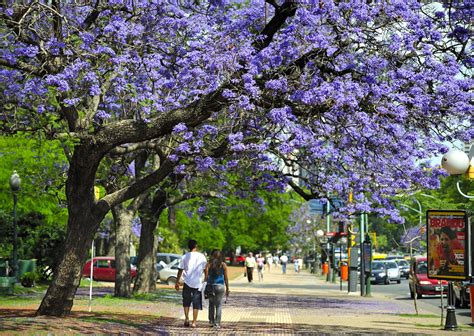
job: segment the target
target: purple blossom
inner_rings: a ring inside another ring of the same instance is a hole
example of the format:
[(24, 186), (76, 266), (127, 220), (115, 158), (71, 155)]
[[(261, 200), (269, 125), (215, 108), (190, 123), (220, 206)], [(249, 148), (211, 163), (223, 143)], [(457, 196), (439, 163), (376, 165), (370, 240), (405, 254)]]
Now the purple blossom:
[(188, 129), (186, 125), (182, 123), (180, 123), (175, 126), (174, 125), (173, 132), (173, 133), (178, 134), (176, 133), (181, 133), (187, 131), (187, 129)]
[(179, 158), (176, 154), (170, 154), (168, 157), (168, 159), (172, 162), (176, 162), (180, 159)]
[(234, 167), (238, 166), (238, 161), (236, 160), (228, 160), (230, 161), (226, 162), (226, 166), (228, 169), (231, 168), (236, 168)]
[(177, 146), (176, 151), (179, 153), (189, 153), (191, 149), (189, 143), (185, 142), (186, 143), (182, 143)]
[(141, 234), (141, 222), (140, 217), (135, 217), (132, 221), (132, 233), (138, 238), (140, 238)]
[(135, 161), (132, 161), (127, 167), (127, 171), (128, 175), (133, 176), (131, 177), (135, 177)]
[(241, 142), (243, 139), (243, 134), (242, 132), (238, 132), (238, 133), (228, 135), (228, 139), (231, 144), (235, 144)]
[(200, 158), (199, 157), (195, 159), (195, 160), (198, 171), (203, 172), (205, 172), (211, 168), (215, 163), (214, 159), (210, 157)]
[(180, 174), (184, 172), (186, 168), (187, 167), (183, 164), (176, 166), (174, 170), (175, 173)]

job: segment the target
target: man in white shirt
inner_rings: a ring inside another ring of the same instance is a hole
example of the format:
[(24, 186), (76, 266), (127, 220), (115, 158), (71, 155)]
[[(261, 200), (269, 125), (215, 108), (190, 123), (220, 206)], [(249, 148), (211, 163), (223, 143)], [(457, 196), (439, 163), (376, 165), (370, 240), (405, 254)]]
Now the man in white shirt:
[(186, 253), (180, 261), (175, 288), (178, 292), (180, 287), (179, 282), (182, 274), (184, 283), (182, 295), (183, 301), (183, 305), (185, 316), (184, 326), (190, 326), (189, 319), (189, 310), (192, 303), (193, 309), (193, 320), (191, 324), (191, 327), (195, 328), (199, 310), (202, 310), (202, 297), (200, 289), (201, 285), (201, 278), (207, 263), (205, 256), (201, 253), (197, 251), (197, 241), (192, 239), (188, 241), (188, 247), (190, 251)]
[(256, 264), (256, 260), (254, 257), (252, 252), (249, 252), (247, 258), (246, 256), (245, 265), (245, 272), (249, 283), (251, 283), (253, 280), (253, 272)]

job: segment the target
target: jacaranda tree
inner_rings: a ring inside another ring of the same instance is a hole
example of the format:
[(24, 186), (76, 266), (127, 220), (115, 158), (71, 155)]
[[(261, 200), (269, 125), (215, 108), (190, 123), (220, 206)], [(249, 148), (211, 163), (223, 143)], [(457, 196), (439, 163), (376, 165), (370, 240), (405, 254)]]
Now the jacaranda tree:
[[(59, 269), (38, 310), (38, 314), (64, 316), (70, 312), (88, 247), (101, 220), (112, 207), (136, 196), (174, 172), (183, 173), (186, 160), (191, 157), (199, 169), (223, 169), (237, 165), (240, 156), (253, 155), (250, 168), (268, 172), (252, 182), (259, 186), (284, 183), (289, 175), (301, 175), (298, 168), (303, 169), (303, 186), (290, 183), (307, 198), (324, 196), (329, 193), (343, 195), (352, 190), (360, 208), (393, 214), (384, 196), (415, 185), (432, 186), (437, 184), (438, 170), (424, 171), (416, 165), (417, 159), (444, 151), (441, 141), (455, 137), (468, 140), (473, 136), (465, 131), (472, 117), (469, 99), (471, 81), (461, 74), (470, 66), (467, 24), (461, 15), (455, 20), (448, 16), (461, 10), (430, 11), (414, 0), (370, 1), (361, 0), (275, 1), (218, 1), (103, 0), (81, 1), (40, 0), (16, 2), (6, 0), (0, 14), (0, 96), (2, 100), (0, 125), (2, 133), (29, 132), (64, 140), (70, 157), (66, 189), (69, 217), (64, 253)], [(97, 200), (93, 191), (98, 165), (112, 152), (130, 152), (170, 136), (179, 142), (154, 170), (129, 184)], [(225, 165), (217, 164), (213, 158), (205, 155), (203, 143), (215, 138), (226, 138), (230, 153)], [(277, 157), (291, 168), (280, 172)]]

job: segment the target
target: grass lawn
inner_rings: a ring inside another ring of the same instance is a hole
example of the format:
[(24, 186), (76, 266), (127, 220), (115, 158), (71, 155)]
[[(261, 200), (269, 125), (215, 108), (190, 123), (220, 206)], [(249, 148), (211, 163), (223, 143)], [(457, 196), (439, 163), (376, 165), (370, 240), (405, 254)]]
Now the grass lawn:
[[(15, 286), (15, 295), (9, 296), (0, 296), (0, 335), (67, 335), (90, 334), (114, 334), (127, 333), (131, 334), (152, 332), (156, 334), (156, 329), (148, 329), (154, 326), (178, 323), (181, 327), (181, 321), (174, 321), (182, 315), (181, 298), (181, 292), (176, 292), (172, 286), (159, 285), (156, 291), (148, 294), (136, 295), (131, 298), (115, 298), (111, 293), (101, 297), (93, 296), (90, 313), (88, 296), (76, 295), (73, 308), (69, 318), (35, 317), (35, 313), (48, 287), (48, 284), (39, 284), (32, 288), (25, 288), (20, 285)], [(228, 274), (230, 281), (243, 276), (243, 267), (235, 266), (228, 266)], [(94, 288), (107, 287), (113, 292), (113, 282), (101, 282), (93, 281)], [(83, 294), (90, 283), (88, 279), (83, 279), (80, 286)]]

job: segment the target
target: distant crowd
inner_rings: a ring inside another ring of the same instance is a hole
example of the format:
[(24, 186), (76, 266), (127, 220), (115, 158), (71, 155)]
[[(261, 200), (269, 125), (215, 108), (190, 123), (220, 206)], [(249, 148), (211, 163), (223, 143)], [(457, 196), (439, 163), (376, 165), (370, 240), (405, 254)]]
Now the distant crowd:
[[(289, 260), (288, 256), (284, 253), (280, 256), (269, 253), (266, 254), (262, 253), (256, 254), (254, 257), (253, 252), (248, 252), (244, 262), (244, 274), (247, 278), (249, 283), (253, 283), (253, 275), (255, 268), (257, 271), (259, 281), (263, 281), (263, 275), (264, 271), (271, 272), (274, 267), (278, 269), (281, 265), (281, 270), (283, 274), (286, 274), (287, 266), (290, 260)], [(303, 266), (303, 260), (300, 256), (296, 256), (290, 261), (293, 263), (295, 272), (298, 273), (302, 270)]]

